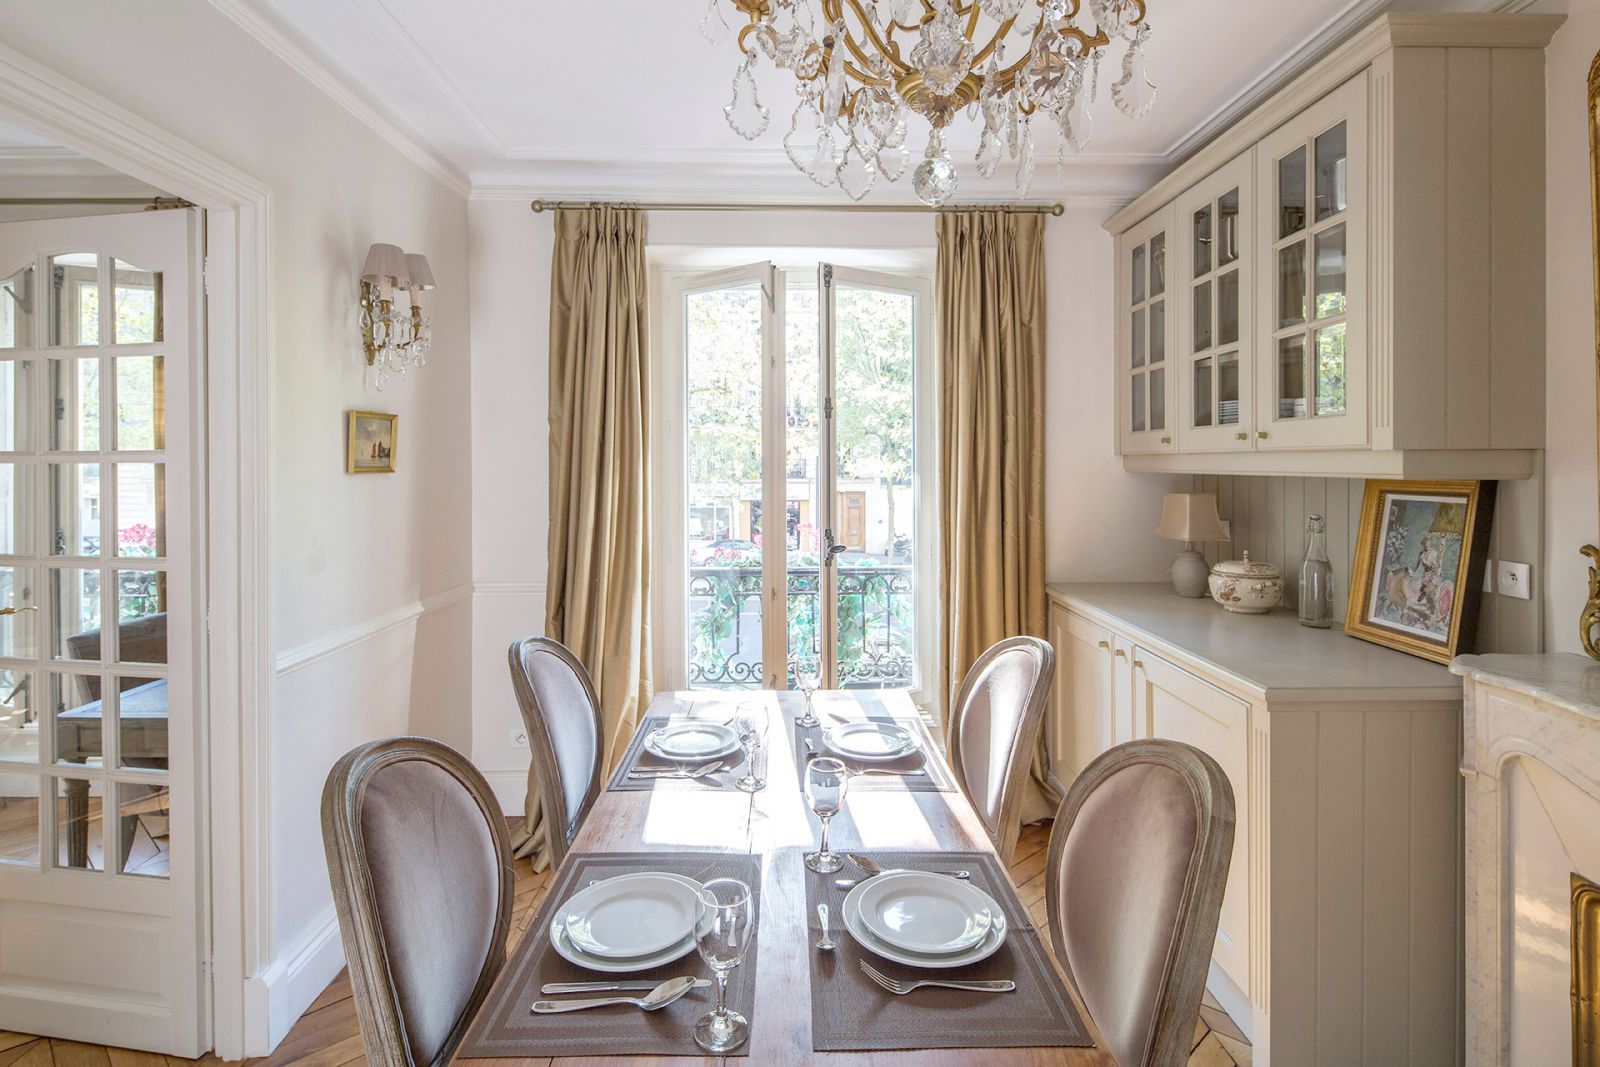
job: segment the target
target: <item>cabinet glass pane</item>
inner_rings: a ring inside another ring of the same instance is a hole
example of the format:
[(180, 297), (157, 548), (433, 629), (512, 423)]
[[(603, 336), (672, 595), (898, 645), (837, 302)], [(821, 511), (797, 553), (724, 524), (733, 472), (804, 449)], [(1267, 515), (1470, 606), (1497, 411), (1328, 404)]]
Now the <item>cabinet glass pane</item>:
[(1347, 311), (1348, 299), (1346, 281), (1346, 227), (1341, 223), (1317, 235), (1315, 239), (1316, 256), (1315, 299), (1314, 305), (1316, 317), (1321, 318), (1343, 314)]
[(56, 346), (74, 346), (95, 345), (100, 342), (100, 296), (98, 284), (98, 256), (93, 253), (66, 253), (50, 257), (49, 314), (49, 344)]
[(1343, 415), (1346, 409), (1346, 325), (1342, 323), (1316, 330), (1316, 415)]
[(1342, 122), (1315, 139), (1316, 179), (1316, 218), (1319, 222), (1345, 210), (1348, 206), (1347, 189), (1348, 163), (1346, 125)]
[(18, 609), (16, 613), (0, 617), (0, 657), (27, 659), (36, 656), (38, 603), (35, 585), (37, 572), (30, 566), (16, 567), (0, 567), (0, 607), (14, 607)]
[(1193, 240), (1194, 244), (1193, 259), (1194, 265), (1193, 276), (1198, 277), (1210, 272), (1212, 268), (1212, 208), (1209, 204), (1194, 213), (1193, 224)]
[(1239, 337), (1239, 311), (1240, 305), (1239, 282), (1239, 272), (1236, 270), (1220, 275), (1217, 280), (1217, 344), (1222, 345), (1236, 344)]
[(32, 505), (33, 477), (37, 468), (31, 465), (0, 463), (0, 555), (26, 555), (32, 552), (31, 536), (33, 528)]
[(163, 784), (115, 783), (115, 790), (118, 825), (119, 873), (131, 876), (166, 879), (170, 872), (169, 830), (170, 820), (170, 787)]
[(99, 662), (104, 658), (101, 643), (101, 571), (89, 568), (53, 568), (49, 570), (54, 627), (51, 637), (51, 654), (54, 658)]
[(1157, 368), (1151, 370), (1149, 374), (1150, 400), (1150, 428), (1153, 432), (1165, 429), (1165, 369)]
[(1280, 340), (1278, 344), (1278, 417), (1282, 419), (1303, 418), (1308, 414), (1307, 401), (1308, 397), (1306, 375), (1306, 338), (1303, 333)]
[(1279, 329), (1300, 324), (1306, 321), (1307, 313), (1308, 289), (1306, 275), (1306, 242), (1300, 241), (1279, 250), (1278, 279)]
[(162, 301), (162, 272), (143, 269), (120, 260), (113, 260), (114, 317), (113, 322), (113, 342), (118, 344), (159, 342), (163, 340)]
[(60, 556), (98, 556), (100, 552), (100, 528), (101, 484), (99, 464), (53, 463), (49, 465), (49, 501), (52, 537), (49, 554)]
[(50, 449), (60, 451), (94, 451), (100, 448), (100, 361), (91, 357), (48, 361), (50, 389)]
[(1149, 363), (1154, 364), (1163, 362), (1165, 355), (1165, 310), (1164, 301), (1153, 301), (1149, 306), (1150, 325), (1149, 348)]
[(1240, 193), (1237, 188), (1224, 194), (1217, 202), (1217, 232), (1216, 236), (1217, 264), (1220, 267), (1237, 260), (1239, 253), (1239, 217)]
[(1143, 432), (1146, 428), (1146, 376), (1141, 373), (1132, 376), (1131, 401), (1131, 429), (1135, 432)]
[(1135, 304), (1143, 302), (1147, 298), (1146, 279), (1146, 247), (1142, 244), (1133, 248), (1131, 264), (1131, 301)]
[(1193, 338), (1192, 350), (1198, 352), (1209, 348), (1212, 343), (1212, 283), (1208, 281), (1194, 287)]
[(1165, 292), (1165, 233), (1158, 233), (1152, 237), (1149, 243), (1150, 253), (1150, 277), (1149, 294), (1153, 297), (1161, 295)]
[(1144, 366), (1146, 353), (1146, 341), (1145, 337), (1146, 321), (1146, 311), (1142, 308), (1132, 312), (1132, 318), (1130, 335), (1131, 343), (1131, 364), (1135, 369)]
[(1278, 209), (1279, 219), (1278, 238), (1286, 237), (1303, 229), (1306, 223), (1306, 150), (1298, 147), (1293, 153), (1280, 159), (1278, 163)]
[(0, 349), (33, 347), (33, 325), (34, 267), (29, 266), (6, 278), (0, 279)]
[(1212, 399), (1212, 383), (1213, 365), (1210, 357), (1195, 362), (1193, 369), (1193, 409), (1192, 413), (1193, 425), (1197, 427), (1207, 427), (1212, 425), (1213, 410)]
[(157, 450), (165, 447), (165, 400), (164, 359), (160, 356), (125, 356), (115, 359), (116, 419), (114, 447), (120, 450)]
[(33, 447), (31, 433), (33, 374), (34, 360), (7, 360), (0, 362), (0, 451), (27, 451)]
[(1218, 423), (1222, 425), (1236, 425), (1239, 421), (1239, 367), (1238, 354), (1234, 352), (1221, 354), (1218, 358), (1217, 369)]

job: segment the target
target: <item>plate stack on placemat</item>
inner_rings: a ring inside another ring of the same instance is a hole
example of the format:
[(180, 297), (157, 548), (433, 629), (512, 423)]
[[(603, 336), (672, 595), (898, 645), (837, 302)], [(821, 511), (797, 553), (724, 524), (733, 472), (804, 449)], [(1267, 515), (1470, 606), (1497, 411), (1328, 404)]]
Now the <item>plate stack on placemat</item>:
[(684, 717), (665, 718), (653, 717), (642, 721), (607, 787), (611, 791), (651, 790), (662, 787), (726, 788), (742, 773), (745, 757), (732, 721), (721, 721), (717, 716), (692, 714)]
[(854, 771), (864, 772), (850, 781), (849, 790), (904, 790), (920, 792), (952, 792), (958, 789), (924, 724), (918, 719), (876, 717), (845, 721), (826, 715), (822, 726), (809, 729), (793, 723), (797, 773), (803, 790), (806, 760), (823, 755), (839, 758)]

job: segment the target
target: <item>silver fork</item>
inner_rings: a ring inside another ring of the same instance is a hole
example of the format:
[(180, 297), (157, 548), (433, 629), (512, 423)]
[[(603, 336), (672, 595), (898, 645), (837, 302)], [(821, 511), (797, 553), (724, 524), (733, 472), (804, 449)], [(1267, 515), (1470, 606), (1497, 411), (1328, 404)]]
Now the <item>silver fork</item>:
[(978, 992), (1008, 992), (1016, 990), (1015, 982), (1008, 980), (986, 981), (966, 981), (930, 979), (911, 981), (903, 981), (890, 978), (877, 970), (864, 960), (860, 960), (861, 969), (873, 982), (894, 995), (903, 996), (923, 987), (935, 987)]

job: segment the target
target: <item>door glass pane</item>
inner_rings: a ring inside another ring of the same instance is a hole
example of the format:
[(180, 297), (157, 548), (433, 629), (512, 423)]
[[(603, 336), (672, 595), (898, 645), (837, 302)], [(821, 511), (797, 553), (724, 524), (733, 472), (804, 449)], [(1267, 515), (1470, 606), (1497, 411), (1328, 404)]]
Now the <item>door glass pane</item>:
[(1236, 344), (1239, 337), (1239, 315), (1240, 305), (1239, 282), (1239, 272), (1235, 270), (1221, 274), (1217, 279), (1217, 344), (1222, 345)]
[(0, 863), (37, 868), (39, 860), (39, 820), (41, 779), (33, 775), (0, 773), (0, 832)]
[(101, 764), (104, 751), (103, 731), (105, 719), (102, 706), (103, 678), (98, 673), (69, 674), (52, 672), (47, 675), (51, 691), (51, 705), (53, 709), (55, 762), (78, 765)]
[[(117, 555), (123, 557), (153, 557), (166, 555), (165, 532), (165, 463), (118, 463), (114, 465), (117, 490), (116, 513)], [(755, 446), (759, 455), (759, 435)]]
[(1146, 430), (1146, 416), (1145, 375), (1142, 373), (1133, 375), (1131, 393), (1131, 430), (1135, 432), (1142, 432)]
[(54, 625), (51, 654), (54, 658), (102, 662), (104, 655), (100, 625), (101, 617), (101, 571), (90, 568), (51, 568), (49, 572)]
[(762, 663), (761, 496), (762, 326), (763, 294), (760, 285), (749, 284), (686, 296), (685, 303), (687, 410), (687, 497), (689, 568), (687, 647), (691, 688), (758, 688), (763, 684)]
[(1131, 365), (1136, 368), (1144, 366), (1146, 355), (1145, 330), (1146, 322), (1146, 310), (1142, 308), (1133, 312), (1130, 335), (1131, 349)]
[(1165, 305), (1163, 300), (1157, 300), (1148, 305), (1150, 317), (1149, 361), (1152, 365), (1165, 361)]
[(1212, 208), (1209, 204), (1194, 213), (1193, 224), (1193, 260), (1194, 264), (1193, 277), (1199, 277), (1211, 271), (1212, 257)]
[(103, 829), (101, 820), (104, 786), (98, 782), (92, 783), (86, 779), (49, 777), (44, 779), (54, 797), (54, 813), (56, 848), (54, 865), (59, 868), (86, 870), (103, 870)]
[(1220, 425), (1236, 425), (1239, 420), (1239, 364), (1237, 352), (1222, 353), (1218, 358), (1217, 371), (1218, 421)]
[(1192, 349), (1198, 352), (1209, 348), (1212, 343), (1212, 283), (1207, 280), (1194, 288), (1193, 313), (1193, 340)]
[(1307, 416), (1306, 339), (1304, 333), (1280, 339), (1278, 346), (1278, 418), (1283, 419), (1301, 418)]
[(1343, 314), (1347, 309), (1345, 227), (1342, 223), (1318, 234), (1315, 239), (1316, 254), (1315, 301), (1315, 314), (1319, 318)]
[(1279, 328), (1305, 323), (1307, 315), (1306, 245), (1303, 240), (1279, 250), (1278, 268)]
[(1193, 369), (1193, 425), (1197, 427), (1209, 427), (1212, 423), (1213, 412), (1212, 399), (1212, 359), (1206, 358), (1195, 362)]
[(115, 312), (113, 327), (113, 343), (150, 343), (163, 341), (162, 300), (162, 272), (143, 269), (120, 260), (113, 260)]
[(0, 279), (0, 349), (26, 348), (34, 346), (33, 333), (34, 266), (27, 266), (8, 277)]
[(835, 342), (836, 466), (835, 537), (849, 549), (837, 558), (837, 676), (841, 688), (897, 688), (912, 685), (915, 648), (913, 545), (915, 538), (913, 483), (913, 380), (916, 298), (909, 294), (842, 286), (835, 288)]
[(1150, 430), (1159, 431), (1165, 428), (1166, 401), (1165, 390), (1165, 370), (1160, 368), (1150, 370)]
[(6, 360), (0, 362), (0, 451), (27, 451), (34, 447), (30, 431), (32, 416), (32, 389), (34, 360)]
[(1131, 301), (1135, 304), (1143, 302), (1147, 298), (1146, 247), (1142, 244), (1137, 246), (1132, 250)]
[(1278, 238), (1286, 237), (1303, 229), (1306, 223), (1306, 152), (1303, 146), (1278, 161), (1278, 209), (1279, 219)]
[(53, 359), (48, 361), (50, 385), (50, 449), (60, 451), (92, 451), (100, 449), (100, 361), (93, 358)]
[(117, 711), (120, 767), (166, 770), (168, 766), (168, 684), (165, 678), (113, 676), (117, 692)]
[(1223, 195), (1217, 202), (1217, 265), (1220, 267), (1237, 260), (1239, 253), (1239, 222), (1240, 190), (1233, 189)]
[[(26, 671), (13, 669), (0, 669), (0, 760), (36, 762), (38, 754), (34, 680), (32, 674)], [(0, 804), (0, 823), (4, 822), (4, 807)]]
[(53, 346), (77, 346), (100, 344), (100, 315), (101, 305), (98, 281), (98, 256), (93, 253), (67, 253), (50, 257), (49, 344)]
[(116, 591), (118, 610), (117, 661), (127, 663), (167, 663), (167, 590), (165, 572), (153, 570), (118, 570), (116, 574)]
[(96, 556), (100, 554), (100, 522), (101, 494), (100, 465), (96, 463), (50, 463), (49, 468), (49, 503), (52, 526), (52, 539), (50, 550), (51, 555)]
[(1149, 243), (1150, 251), (1150, 297), (1161, 296), (1165, 291), (1165, 233), (1158, 233), (1152, 237)]
[(32, 513), (33, 466), (13, 463), (0, 463), (0, 555), (25, 555), (31, 553)]
[(165, 784), (125, 783), (114, 784), (118, 819), (117, 836), (120, 874), (167, 879), (170, 872), (169, 806), (171, 789)]
[(1346, 409), (1346, 324), (1340, 323), (1316, 331), (1317, 376), (1316, 381), (1316, 415), (1343, 415)]
[(30, 659), (37, 654), (38, 603), (36, 585), (36, 572), (32, 566), (0, 566), (0, 608), (16, 608), (15, 613), (0, 615), (0, 655), (7, 658)]
[[(820, 564), (820, 445), (818, 313), (816, 286), (789, 282), (786, 292), (786, 447), (787, 641), (790, 662), (821, 663), (822, 636)], [(787, 684), (799, 687), (792, 672)]]
[(1316, 179), (1316, 218), (1319, 222), (1345, 210), (1348, 206), (1347, 191), (1348, 159), (1346, 141), (1346, 124), (1342, 122), (1315, 139)]
[(164, 359), (160, 356), (123, 356), (115, 359), (116, 419), (116, 448), (120, 450), (157, 450), (165, 447), (165, 398)]

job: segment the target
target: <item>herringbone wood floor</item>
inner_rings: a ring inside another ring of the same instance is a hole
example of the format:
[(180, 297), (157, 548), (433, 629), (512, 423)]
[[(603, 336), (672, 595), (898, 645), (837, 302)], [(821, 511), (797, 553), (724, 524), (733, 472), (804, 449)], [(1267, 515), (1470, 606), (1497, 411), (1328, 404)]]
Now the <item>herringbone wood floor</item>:
[[(306, 1011), (274, 1054), (252, 1064), (328, 1067), (362, 1063), (365, 1059), (348, 981), (342, 973)], [(0, 1032), (0, 1067), (176, 1067), (189, 1064), (218, 1064), (225, 1062), (209, 1056), (197, 1061), (127, 1050), (38, 1037), (20, 1033)], [(1194, 1048), (1188, 1067), (1248, 1067), (1251, 1050), (1241, 1031), (1208, 994), (1196, 1023)], [(1048, 944), (1044, 870), (1050, 824), (1026, 827), (1010, 865), (1010, 874), (1020, 890), (1021, 897)], [(522, 937), (545, 892), (547, 873), (535, 874), (527, 860), (519, 860), (516, 869), (516, 893), (510, 942), (514, 944)]]

